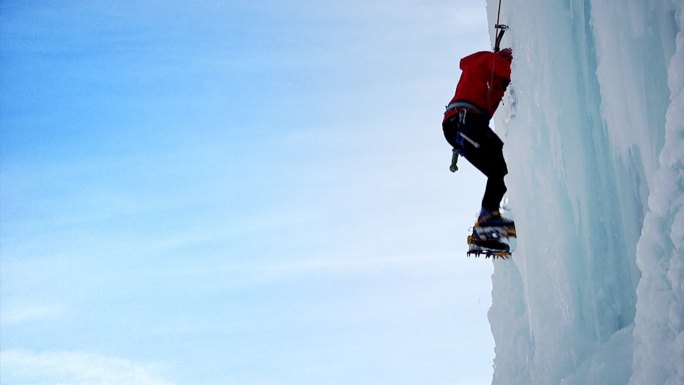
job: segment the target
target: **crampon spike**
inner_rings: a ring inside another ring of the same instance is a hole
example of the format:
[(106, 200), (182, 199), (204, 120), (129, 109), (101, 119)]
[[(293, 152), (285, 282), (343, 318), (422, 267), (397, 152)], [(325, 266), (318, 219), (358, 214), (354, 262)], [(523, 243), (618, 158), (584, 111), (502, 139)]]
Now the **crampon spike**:
[(508, 252), (502, 251), (468, 251), (466, 254), (468, 257), (473, 256), (477, 258), (482, 256), (486, 259), (490, 258), (495, 259), (501, 259), (505, 260), (509, 259), (512, 255)]

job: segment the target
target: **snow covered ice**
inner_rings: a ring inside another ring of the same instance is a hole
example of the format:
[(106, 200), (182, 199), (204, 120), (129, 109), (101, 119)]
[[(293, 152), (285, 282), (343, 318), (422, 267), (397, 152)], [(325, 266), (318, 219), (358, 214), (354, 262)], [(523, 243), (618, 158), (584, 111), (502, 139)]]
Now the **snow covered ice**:
[[(507, 178), (508, 194), (518, 230), (517, 251), (509, 262), (494, 262), (493, 298), (489, 316), (495, 344), (493, 385), (523, 385), (683, 385), (684, 377), (684, 0), (572, 0), (562, 1), (526, 0), (513, 3), (502, 1), (501, 22), (510, 26), (501, 47), (512, 46), (514, 54), (512, 84), (494, 122), (503, 139), (510, 172)], [(488, 0), (489, 23), (495, 24), (498, 0)]]

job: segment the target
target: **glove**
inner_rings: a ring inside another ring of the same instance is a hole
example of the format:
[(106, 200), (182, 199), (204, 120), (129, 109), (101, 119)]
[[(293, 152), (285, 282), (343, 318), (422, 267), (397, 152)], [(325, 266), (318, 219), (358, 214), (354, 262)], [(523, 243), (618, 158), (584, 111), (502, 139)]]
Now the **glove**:
[(503, 57), (507, 58), (511, 60), (513, 59), (512, 53), (512, 49), (510, 48), (507, 48), (500, 50), (497, 54)]

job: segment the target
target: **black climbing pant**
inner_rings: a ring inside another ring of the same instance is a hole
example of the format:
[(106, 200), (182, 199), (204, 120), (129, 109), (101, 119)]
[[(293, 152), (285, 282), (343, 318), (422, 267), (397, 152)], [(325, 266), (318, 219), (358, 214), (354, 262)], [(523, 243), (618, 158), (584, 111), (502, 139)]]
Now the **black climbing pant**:
[(502, 149), (504, 144), (499, 137), (490, 129), (488, 116), (482, 114), (467, 112), (464, 118), (460, 113), (451, 119), (443, 122), (443, 129), (445, 138), (461, 156), (465, 157), (468, 161), (488, 178), (484, 195), (482, 201), (482, 208), (491, 211), (499, 210), (500, 204), (507, 189), (503, 178), (508, 172)]

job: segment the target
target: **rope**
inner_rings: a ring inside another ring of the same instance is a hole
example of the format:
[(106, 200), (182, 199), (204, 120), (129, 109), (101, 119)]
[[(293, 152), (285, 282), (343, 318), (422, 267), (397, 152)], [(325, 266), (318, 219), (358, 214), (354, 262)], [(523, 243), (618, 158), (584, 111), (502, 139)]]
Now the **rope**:
[(496, 21), (495, 28), (498, 28), (500, 20), (500, 16), (501, 6), (502, 0), (499, 0), (497, 15), (497, 19)]

